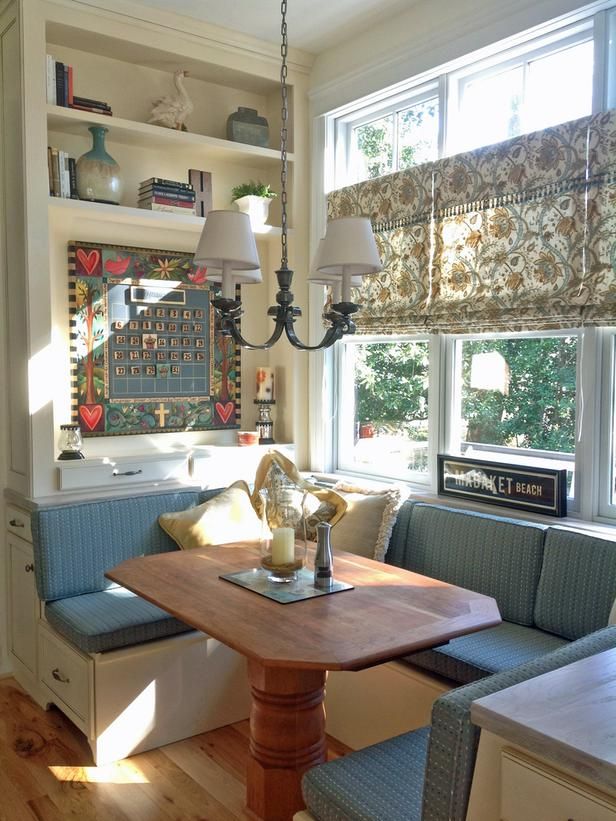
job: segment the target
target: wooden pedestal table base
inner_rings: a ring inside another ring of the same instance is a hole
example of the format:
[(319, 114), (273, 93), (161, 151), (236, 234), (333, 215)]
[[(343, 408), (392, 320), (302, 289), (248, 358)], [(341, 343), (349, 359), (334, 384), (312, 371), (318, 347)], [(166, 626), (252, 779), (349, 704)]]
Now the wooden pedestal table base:
[(320, 670), (294, 669), (265, 666), (250, 658), (248, 667), (252, 701), (250, 720), (250, 758), (247, 776), (247, 808), (257, 818), (272, 821), (287, 821), (304, 806), (301, 794), (301, 777), (306, 770), (326, 760), (325, 712), (323, 704), (326, 672)]

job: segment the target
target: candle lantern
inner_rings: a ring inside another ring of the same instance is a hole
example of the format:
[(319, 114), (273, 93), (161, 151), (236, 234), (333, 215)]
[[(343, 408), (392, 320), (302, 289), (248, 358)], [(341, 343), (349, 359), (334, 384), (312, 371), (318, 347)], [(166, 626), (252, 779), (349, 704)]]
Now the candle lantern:
[(301, 513), (299, 517), (295, 506), (285, 503), (285, 489), (279, 489), (276, 493), (264, 489), (260, 490), (262, 531), (260, 543), (261, 567), (268, 572), (268, 580), (275, 583), (288, 583), (296, 580), (298, 572), (305, 564), (307, 546), (304, 522), (304, 504), (301, 505)]
[(256, 426), (257, 431), (259, 434), (259, 444), (274, 444), (273, 431), (273, 421), (271, 415), (271, 406), (275, 404), (274, 391), (274, 369), (269, 367), (258, 367), (256, 373), (256, 397), (254, 401), (258, 407), (259, 415)]

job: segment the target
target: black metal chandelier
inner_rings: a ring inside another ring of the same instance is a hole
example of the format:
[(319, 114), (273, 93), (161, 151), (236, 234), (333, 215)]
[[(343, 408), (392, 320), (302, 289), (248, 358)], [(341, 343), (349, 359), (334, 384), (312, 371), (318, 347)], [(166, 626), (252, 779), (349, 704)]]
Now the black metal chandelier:
[(302, 310), (293, 304), (294, 296), (291, 290), (293, 272), (288, 266), (287, 186), (288, 100), (287, 75), (287, 0), (281, 0), (281, 126), (280, 137), (281, 173), (281, 266), (276, 272), (279, 290), (276, 295), (277, 305), (269, 307), (267, 314), (274, 319), (274, 331), (264, 344), (253, 344), (244, 339), (238, 326), (243, 310), (240, 300), (235, 299), (235, 284), (240, 283), (256, 283), (262, 280), (255, 240), (248, 215), (233, 211), (209, 211), (194, 259), (195, 263), (208, 266), (208, 279), (222, 283), (222, 294), (212, 300), (222, 336), (230, 337), (244, 349), (270, 349), (285, 333), (292, 347), (307, 351), (328, 348), (344, 335), (355, 333), (356, 327), (351, 316), (361, 308), (350, 297), (351, 285), (357, 284), (360, 276), (381, 270), (381, 264), (369, 219), (364, 217), (350, 217), (329, 221), (325, 237), (320, 242), (314, 268), (318, 271), (313, 280), (330, 283), (342, 279), (341, 298), (323, 315), (329, 326), (319, 344), (311, 346), (303, 343), (295, 333), (295, 322)]

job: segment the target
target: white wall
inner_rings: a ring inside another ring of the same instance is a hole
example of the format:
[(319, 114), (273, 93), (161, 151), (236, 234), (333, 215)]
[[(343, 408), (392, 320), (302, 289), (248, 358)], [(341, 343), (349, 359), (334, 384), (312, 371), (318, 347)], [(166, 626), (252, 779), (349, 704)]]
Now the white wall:
[(311, 95), (314, 115), (319, 115), (364, 96), (404, 80), (524, 30), (548, 21), (582, 6), (578, 0), (470, 0), (422, 0), (407, 11), (385, 20), (365, 33), (324, 52), (316, 58), (311, 75)]

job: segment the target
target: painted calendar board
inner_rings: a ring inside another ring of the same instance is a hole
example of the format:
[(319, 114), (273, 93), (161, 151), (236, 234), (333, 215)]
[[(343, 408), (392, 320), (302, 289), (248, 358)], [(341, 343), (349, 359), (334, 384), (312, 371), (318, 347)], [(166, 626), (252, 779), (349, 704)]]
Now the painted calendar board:
[(74, 242), (69, 245), (69, 290), (73, 420), (79, 423), (84, 436), (102, 436), (160, 432), (238, 428), (240, 419), (240, 352), (230, 339), (215, 334), (214, 312), (209, 300), (215, 285), (207, 281), (206, 269), (194, 265), (191, 254), (93, 243)]

